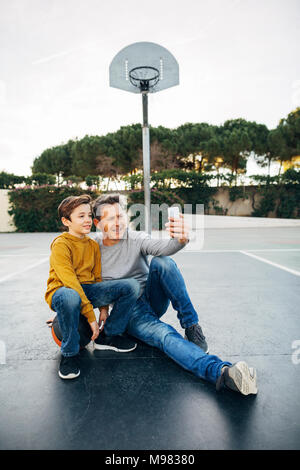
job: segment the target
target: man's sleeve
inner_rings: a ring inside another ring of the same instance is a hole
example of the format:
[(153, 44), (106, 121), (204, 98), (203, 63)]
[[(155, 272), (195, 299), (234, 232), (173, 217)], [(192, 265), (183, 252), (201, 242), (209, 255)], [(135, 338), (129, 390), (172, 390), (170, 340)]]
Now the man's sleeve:
[(167, 239), (152, 239), (149, 234), (141, 231), (139, 236), (141, 244), (141, 251), (144, 255), (161, 256), (169, 256), (174, 254), (182, 249), (186, 244), (181, 244), (178, 240), (173, 238)]
[(75, 290), (80, 295), (81, 301), (81, 313), (87, 318), (90, 323), (96, 320), (96, 319), (92, 305), (86, 296), (77, 277), (74, 269), (72, 264), (71, 253), (69, 249), (65, 244), (59, 243), (55, 243), (52, 247), (50, 258), (50, 264), (53, 268), (58, 278), (63, 284), (64, 286)]

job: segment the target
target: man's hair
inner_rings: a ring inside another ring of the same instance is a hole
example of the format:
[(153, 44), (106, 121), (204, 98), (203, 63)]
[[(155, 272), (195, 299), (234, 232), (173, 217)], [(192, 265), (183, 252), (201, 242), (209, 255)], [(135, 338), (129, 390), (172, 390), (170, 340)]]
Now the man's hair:
[[(69, 220), (71, 220), (71, 215), (74, 210), (79, 206), (82, 204), (89, 204), (92, 211), (92, 199), (89, 195), (85, 194), (78, 196), (70, 196), (64, 199), (60, 204), (58, 208), (58, 215), (60, 219), (63, 217)], [(67, 229), (64, 225), (64, 229), (66, 230)]]
[(93, 203), (93, 213), (94, 217), (98, 220), (100, 220), (101, 216), (101, 206), (106, 205), (112, 205), (118, 203), (120, 204), (123, 209), (124, 209), (124, 199), (122, 195), (117, 193), (113, 193), (115, 194), (110, 194), (99, 196)]

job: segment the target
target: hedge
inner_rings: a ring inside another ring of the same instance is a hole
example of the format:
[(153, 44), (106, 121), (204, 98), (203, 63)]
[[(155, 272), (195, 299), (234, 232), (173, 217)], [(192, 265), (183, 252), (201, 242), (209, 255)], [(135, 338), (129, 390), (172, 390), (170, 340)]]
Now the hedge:
[[(61, 230), (62, 226), (57, 213), (57, 209), (61, 201), (68, 196), (74, 195), (89, 194), (94, 200), (100, 195), (99, 191), (88, 189), (84, 190), (79, 187), (44, 185), (45, 186), (21, 188), (8, 191), (11, 205), (9, 212), (13, 219), (17, 232), (57, 232)], [(261, 217), (267, 217), (269, 213), (275, 210), (276, 216), (280, 218), (300, 218), (300, 189), (299, 178), (292, 181), (287, 179), (276, 184), (264, 184), (257, 187), (256, 193), (262, 196), (257, 206), (253, 208), (252, 216)], [(211, 187), (205, 184), (198, 184), (194, 187), (160, 188), (152, 188), (151, 193), (151, 203), (160, 205), (164, 203), (168, 205), (178, 204), (182, 207), (186, 204), (193, 204), (193, 214), (196, 208), (196, 204), (204, 204), (207, 214), (207, 209), (212, 201), (214, 209), (219, 209), (219, 213), (224, 213), (223, 208), (218, 208), (212, 197), (218, 191), (218, 187)], [(128, 202), (128, 209), (133, 204), (144, 202), (144, 190), (133, 190), (127, 194)], [(241, 188), (230, 188), (230, 200), (248, 197)]]
[(33, 188), (22, 188), (9, 191), (9, 196), (11, 207), (8, 214), (12, 215), (14, 223), (18, 232), (59, 232), (62, 228), (62, 224), (58, 217), (57, 208), (62, 200), (72, 195), (77, 196), (83, 194), (88, 194), (94, 199), (100, 194), (95, 191), (88, 190), (84, 190), (78, 187), (72, 187), (64, 186), (60, 187), (49, 185)]

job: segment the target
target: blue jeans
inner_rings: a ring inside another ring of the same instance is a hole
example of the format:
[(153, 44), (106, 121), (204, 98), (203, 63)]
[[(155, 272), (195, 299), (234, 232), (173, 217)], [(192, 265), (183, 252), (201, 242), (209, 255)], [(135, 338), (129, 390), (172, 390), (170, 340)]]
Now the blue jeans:
[[(81, 284), (84, 291), (94, 308), (99, 307), (113, 303), (114, 305), (103, 329), (108, 336), (122, 334), (126, 329), (132, 309), (140, 293), (140, 284), (134, 279), (120, 279), (122, 280), (105, 281), (93, 284)], [(66, 287), (61, 287), (54, 292), (52, 299), (52, 308), (57, 314), (58, 320), (62, 335), (61, 353), (65, 356), (75, 356), (79, 351), (79, 338), (78, 328), (81, 306), (81, 299), (77, 291)]]
[(164, 255), (151, 260), (149, 273), (146, 288), (142, 295), (137, 301), (127, 327), (128, 333), (146, 343), (159, 349), (185, 369), (193, 373), (197, 376), (214, 384), (221, 373), (221, 368), (225, 365), (233, 365), (229, 362), (224, 362), (218, 356), (206, 354), (199, 346), (184, 339), (172, 326), (163, 322), (159, 319), (166, 311), (170, 302), (177, 313), (181, 326), (185, 328), (198, 322), (198, 316), (189, 298), (183, 278), (174, 260)]

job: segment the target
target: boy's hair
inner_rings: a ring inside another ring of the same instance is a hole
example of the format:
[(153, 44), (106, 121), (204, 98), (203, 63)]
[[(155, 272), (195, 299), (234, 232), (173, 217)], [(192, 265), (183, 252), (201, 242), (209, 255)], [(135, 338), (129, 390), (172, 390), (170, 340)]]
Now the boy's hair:
[(120, 204), (123, 209), (124, 209), (126, 204), (122, 195), (117, 193), (113, 193), (115, 194), (110, 194), (99, 196), (93, 203), (93, 213), (94, 217), (98, 220), (100, 220), (101, 216), (101, 206), (106, 205), (112, 205), (118, 203)]
[[(92, 210), (91, 203), (92, 205), (92, 199), (89, 195), (85, 194), (82, 195), (78, 196), (70, 196), (64, 199), (60, 204), (58, 208), (58, 214), (61, 221), (62, 216), (63, 217), (71, 221), (71, 215), (72, 213), (79, 205), (84, 204), (89, 204)], [(68, 228), (64, 226), (65, 231)]]

